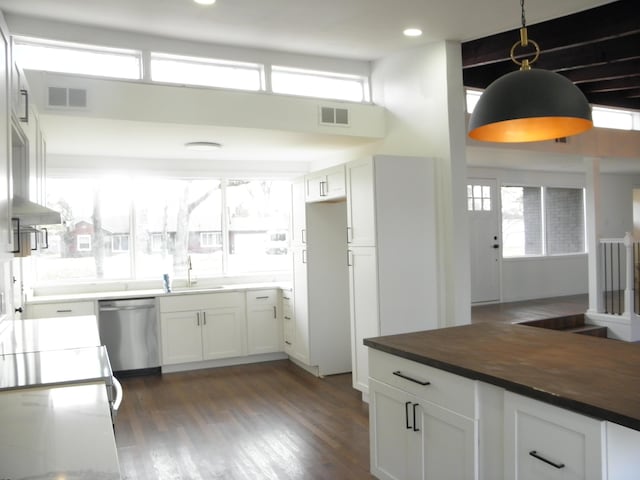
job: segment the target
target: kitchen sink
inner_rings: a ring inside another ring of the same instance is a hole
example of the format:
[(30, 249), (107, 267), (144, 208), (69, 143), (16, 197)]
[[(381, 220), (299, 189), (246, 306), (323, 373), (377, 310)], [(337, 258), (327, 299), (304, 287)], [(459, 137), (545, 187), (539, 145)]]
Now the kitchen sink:
[(202, 287), (183, 287), (173, 288), (171, 293), (202, 293), (211, 291), (216, 290), (224, 289), (224, 286), (214, 286)]

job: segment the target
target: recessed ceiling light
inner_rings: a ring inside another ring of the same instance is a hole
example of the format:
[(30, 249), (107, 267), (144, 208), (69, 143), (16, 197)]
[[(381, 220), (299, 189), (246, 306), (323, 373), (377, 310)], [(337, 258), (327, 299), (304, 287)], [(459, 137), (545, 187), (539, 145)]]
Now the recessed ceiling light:
[(410, 37), (418, 37), (422, 35), (422, 30), (417, 28), (408, 28), (403, 31), (403, 35)]
[(215, 0), (194, 0), (194, 2), (203, 5), (211, 5), (215, 3), (217, 1)]
[(189, 142), (185, 144), (185, 147), (190, 150), (199, 151), (210, 151), (217, 150), (223, 146), (219, 143), (214, 142), (198, 141), (200, 142)]

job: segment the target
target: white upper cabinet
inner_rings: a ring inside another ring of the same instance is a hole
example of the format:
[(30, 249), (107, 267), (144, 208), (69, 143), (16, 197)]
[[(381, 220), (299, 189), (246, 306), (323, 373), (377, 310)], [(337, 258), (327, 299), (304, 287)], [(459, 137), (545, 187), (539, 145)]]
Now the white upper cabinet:
[(306, 243), (306, 215), (305, 178), (297, 178), (292, 184), (291, 226), (291, 243), (292, 247), (301, 246)]
[(338, 165), (338, 166), (309, 174), (305, 178), (305, 194), (306, 202), (315, 202), (333, 200), (345, 197), (345, 165)]
[(347, 165), (347, 193), (348, 197), (347, 224), (347, 243), (354, 246), (375, 246), (376, 242), (374, 175), (373, 158), (352, 162)]

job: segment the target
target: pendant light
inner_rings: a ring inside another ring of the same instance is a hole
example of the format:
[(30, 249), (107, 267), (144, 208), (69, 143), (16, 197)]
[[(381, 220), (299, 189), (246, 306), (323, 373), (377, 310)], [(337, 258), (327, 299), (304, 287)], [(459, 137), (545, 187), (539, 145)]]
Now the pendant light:
[[(540, 52), (539, 46), (535, 41), (528, 39), (525, 17), (524, 0), (521, 0), (522, 24), (520, 31), (520, 41), (513, 45), (510, 52), (510, 57), (513, 62), (520, 66), (519, 70), (507, 74), (491, 83), (482, 94), (470, 118), (468, 135), (473, 139), (481, 141), (507, 143), (542, 141), (565, 137), (578, 134), (590, 129), (593, 125), (590, 106), (584, 94), (569, 80), (561, 75), (551, 71), (540, 69), (531, 69), (531, 64), (538, 60)], [(530, 43), (535, 47), (535, 56), (531, 59), (516, 60), (514, 53), (517, 47), (527, 47)]]

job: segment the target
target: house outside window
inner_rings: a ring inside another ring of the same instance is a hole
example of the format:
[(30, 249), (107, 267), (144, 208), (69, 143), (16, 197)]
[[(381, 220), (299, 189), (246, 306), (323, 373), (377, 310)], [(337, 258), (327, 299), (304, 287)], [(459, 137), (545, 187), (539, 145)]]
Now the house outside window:
[(87, 252), (92, 250), (92, 240), (91, 235), (81, 234), (76, 237), (77, 243), (77, 250), (80, 252)]
[(151, 236), (150, 240), (151, 244), (150, 248), (152, 252), (161, 252), (163, 247), (163, 234), (159, 233), (152, 233)]
[(111, 239), (112, 241), (112, 252), (129, 252), (129, 235), (112, 235)]
[(529, 186), (503, 186), (501, 190), (503, 257), (507, 258), (514, 257), (577, 254), (586, 252), (586, 243), (584, 190), (581, 188), (533, 187)]
[(210, 248), (215, 247), (221, 245), (221, 232), (200, 232), (200, 246), (204, 248)]

